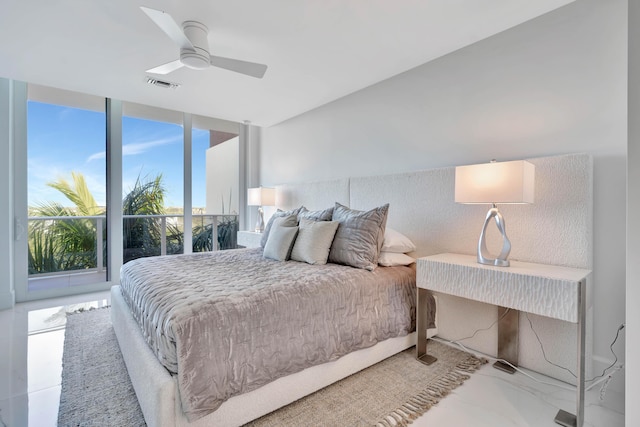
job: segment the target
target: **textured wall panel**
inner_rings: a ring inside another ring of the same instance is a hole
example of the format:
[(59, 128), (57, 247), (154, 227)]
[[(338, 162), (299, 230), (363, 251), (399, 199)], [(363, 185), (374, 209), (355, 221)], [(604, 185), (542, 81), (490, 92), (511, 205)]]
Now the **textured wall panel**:
[(349, 206), (349, 179), (340, 179), (336, 180), (308, 183), (280, 185), (276, 187), (276, 206), (281, 209), (286, 210), (293, 209), (303, 205), (310, 210), (319, 210), (334, 206), (335, 202)]

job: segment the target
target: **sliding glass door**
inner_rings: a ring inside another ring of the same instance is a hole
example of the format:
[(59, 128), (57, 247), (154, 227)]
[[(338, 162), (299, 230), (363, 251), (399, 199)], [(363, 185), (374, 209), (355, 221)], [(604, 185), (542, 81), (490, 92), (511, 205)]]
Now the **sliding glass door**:
[(24, 282), (15, 290), (20, 301), (100, 289), (107, 279), (106, 168), (105, 106), (103, 98), (60, 91), (33, 85), (28, 85), (26, 105), (26, 147), (21, 146), (17, 155), (26, 160), (26, 169), (16, 168), (27, 180), (16, 179), (16, 185), (27, 198), (21, 197), (24, 216), (16, 219), (20, 243), (26, 257), (26, 281), (23, 270), (15, 276)]

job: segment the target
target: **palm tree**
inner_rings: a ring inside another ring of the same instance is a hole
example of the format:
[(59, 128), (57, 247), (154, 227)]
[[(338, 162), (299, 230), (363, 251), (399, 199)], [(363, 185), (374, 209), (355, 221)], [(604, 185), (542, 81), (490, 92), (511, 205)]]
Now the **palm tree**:
[[(96, 268), (96, 226), (93, 220), (87, 219), (37, 221), (30, 229), (29, 252), (28, 257), (30, 274), (91, 268)], [(56, 202), (46, 203), (37, 207), (34, 212), (36, 216), (61, 217), (88, 216), (104, 215), (104, 208), (99, 206), (90, 192), (83, 174), (72, 172), (72, 184), (62, 178), (47, 185), (60, 191), (76, 206), (75, 210), (67, 208)]]
[[(96, 268), (96, 227), (93, 219), (66, 219), (64, 220), (38, 221), (29, 229), (29, 274)], [(164, 202), (165, 188), (162, 182), (162, 173), (152, 179), (143, 182), (139, 175), (134, 186), (123, 200), (123, 215), (133, 217), (123, 218), (123, 262), (146, 256), (160, 255), (161, 227), (157, 217), (144, 217), (165, 214)], [(40, 205), (33, 212), (35, 216), (51, 217), (100, 216), (105, 215), (105, 208), (97, 205), (87, 186), (84, 176), (79, 173), (72, 172), (72, 182), (62, 179), (46, 184), (59, 191), (74, 204), (76, 208), (67, 208), (58, 203), (53, 202)], [(218, 226), (218, 245), (220, 249), (230, 249), (237, 247), (235, 238), (238, 228), (237, 216), (229, 215)], [(213, 250), (212, 233), (212, 224), (196, 226), (193, 233), (193, 252)], [(177, 225), (168, 225), (166, 236), (168, 254), (183, 253), (184, 235)], [(107, 242), (102, 241), (103, 249)]]
[[(160, 255), (160, 248), (161, 230), (156, 218), (137, 218), (124, 218), (123, 223), (124, 257), (123, 262), (142, 257)], [(133, 215), (140, 216), (164, 214), (164, 199), (165, 189), (162, 183), (162, 174), (158, 174), (154, 179), (144, 182), (138, 177), (133, 188), (125, 197), (123, 201), (123, 215)]]

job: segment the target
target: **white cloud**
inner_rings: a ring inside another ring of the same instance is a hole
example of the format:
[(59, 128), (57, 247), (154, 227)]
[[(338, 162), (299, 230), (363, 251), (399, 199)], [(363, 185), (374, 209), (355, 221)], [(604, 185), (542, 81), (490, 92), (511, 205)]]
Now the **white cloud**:
[[(182, 135), (170, 138), (164, 138), (142, 142), (135, 142), (123, 145), (122, 152), (123, 157), (142, 154), (156, 147), (172, 144), (178, 142), (182, 142)], [(101, 151), (93, 154), (87, 158), (86, 162), (100, 159), (104, 159), (106, 155), (105, 151)]]
[(101, 151), (93, 154), (87, 158), (86, 163), (90, 162), (94, 160), (98, 160), (105, 159), (106, 157), (106, 153), (105, 151)]

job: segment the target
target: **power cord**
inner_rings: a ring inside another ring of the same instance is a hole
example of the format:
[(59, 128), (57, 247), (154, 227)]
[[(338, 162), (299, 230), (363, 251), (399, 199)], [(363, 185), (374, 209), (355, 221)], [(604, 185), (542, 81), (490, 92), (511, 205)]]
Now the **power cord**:
[[(575, 387), (569, 385), (565, 385), (556, 383), (547, 382), (535, 377), (506, 360), (497, 358), (484, 354), (483, 353), (483, 357), (484, 357), (493, 361), (499, 361), (508, 365), (520, 373), (537, 382), (541, 384), (553, 386), (559, 388), (573, 392), (575, 392)], [(466, 347), (461, 343), (457, 341), (443, 339), (439, 337), (433, 337), (429, 339), (441, 342), (446, 343), (454, 344), (460, 347), (464, 351), (475, 355), (476, 353), (472, 351)]]
[[(615, 366), (618, 360), (618, 357), (613, 348), (614, 344), (618, 341), (620, 331), (625, 328), (625, 324), (623, 322), (618, 328), (615, 336), (609, 347), (611, 352), (615, 359), (611, 364), (602, 371), (602, 374), (584, 381), (587, 382), (591, 382), (606, 376), (607, 375), (607, 371)], [(568, 368), (564, 367), (553, 362), (548, 359), (545, 352), (544, 347), (536, 331), (530, 318), (529, 317), (528, 313), (525, 313), (531, 329), (533, 332), (540, 346), (544, 359), (550, 364), (559, 368), (563, 369), (571, 374), (575, 378), (577, 378), (576, 374)]]
[(478, 332), (491, 330), (490, 329), (492, 328), (509, 313), (511, 309), (507, 308), (503, 314), (495, 321), (489, 326), (485, 328), (478, 329), (470, 336), (456, 340), (454, 341), (461, 341), (473, 338)]
[[(604, 400), (606, 389), (614, 374), (625, 367), (622, 365), (615, 366), (619, 358), (613, 348), (619, 337), (619, 332), (627, 326), (623, 323), (618, 327), (615, 337), (609, 347), (611, 352), (614, 356), (614, 362), (604, 369), (601, 375), (594, 377), (584, 382), (593, 382), (590, 386), (585, 389), (588, 391), (603, 381), (604, 383), (600, 391), (600, 400)], [(509, 313), (510, 309), (506, 309), (502, 315), (488, 327), (478, 329), (470, 336), (456, 340), (449, 340), (438, 337), (430, 338), (436, 341), (458, 345), (463, 351), (474, 354), (467, 348), (460, 342), (475, 337), (476, 334), (482, 331), (486, 331), (491, 329)], [(575, 386), (566, 386), (543, 381), (535, 377), (520, 369), (504, 359), (500, 359), (485, 355), (489, 359), (502, 362), (510, 366), (522, 374), (539, 383), (556, 387), (571, 391), (575, 391)], [(553, 362), (547, 358), (544, 346), (529, 317), (528, 313), (525, 314), (531, 329), (535, 336), (540, 346), (545, 361), (550, 364), (568, 372), (575, 378), (577, 378), (576, 374), (569, 369)], [(613, 367), (615, 369), (608, 373), (606, 372)]]
[(542, 352), (543, 357), (547, 363), (557, 367), (566, 371), (570, 374), (575, 378), (577, 378), (577, 376), (569, 369), (553, 362), (548, 359), (545, 352), (544, 347), (541, 340), (533, 326), (533, 324), (530, 318), (529, 317), (528, 313), (525, 313), (527, 319), (531, 329), (533, 332), (540, 346), (540, 348)]

